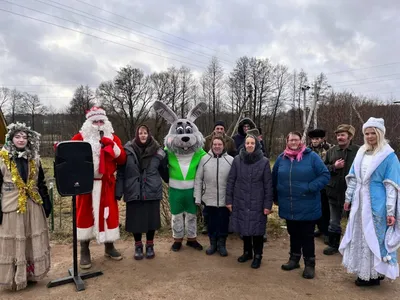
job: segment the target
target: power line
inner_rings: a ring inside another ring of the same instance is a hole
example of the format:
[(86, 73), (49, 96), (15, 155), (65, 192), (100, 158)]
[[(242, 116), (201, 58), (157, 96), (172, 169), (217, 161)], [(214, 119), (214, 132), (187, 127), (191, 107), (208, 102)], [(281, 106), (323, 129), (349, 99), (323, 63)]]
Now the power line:
[[(162, 39), (156, 37), (142, 32), (117, 23), (86, 12), (51, 0), (46, 1), (57, 4), (58, 5), (54, 5), (40, 0), (31, 0), (68, 12), (77, 15), (96, 22), (110, 26), (129, 33), (134, 32), (146, 38), (147, 39), (151, 40), (179, 49), (208, 58), (212, 58), (212, 55), (207, 54), (203, 52), (194, 50), (184, 46), (175, 44), (166, 40)], [(233, 62), (231, 61), (221, 59), (220, 58), (221, 62), (225, 62), (233, 65)], [(81, 12), (81, 13), (74, 12), (76, 11)]]
[(350, 84), (344, 85), (335, 86), (338, 87), (344, 87), (349, 86), (362, 85), (376, 83), (387, 81), (393, 80), (397, 80), (400, 79), (399, 77), (395, 78), (392, 78), (379, 80), (375, 81), (365, 82)]
[[(329, 73), (325, 73), (325, 75), (329, 75), (343, 73), (356, 71), (361, 70), (370, 69), (380, 67), (394, 65), (400, 64), (400, 62), (392, 62), (394, 63), (390, 63), (375, 65), (367, 67), (360, 68), (356, 68), (345, 70), (334, 72)], [(75, 0), (77, 1), (79, 0)]]
[(140, 51), (157, 56), (168, 59), (172, 60), (185, 64), (191, 65), (197, 67), (204, 70), (204, 66), (202, 66), (186, 62), (173, 58), (144, 50), (127, 45), (120, 43), (107, 39), (88, 33), (70, 28), (50, 22), (39, 19), (14, 12), (0, 8), (0, 11), (2, 11), (15, 15), (29, 19), (44, 23), (50, 25), (65, 29), (71, 31), (85, 35), (95, 38), (118, 45), (135, 50)]
[(172, 34), (158, 29), (154, 27), (145, 24), (131, 19), (125, 17), (99, 7), (86, 2), (81, 0), (74, 0), (76, 1), (89, 6), (108, 13), (118, 17), (143, 26), (159, 32), (168, 35), (179, 39), (202, 47), (213, 51), (222, 53), (229, 56), (229, 54), (203, 45), (186, 39)]
[(357, 79), (353, 80), (349, 80), (340, 82), (335, 82), (331, 84), (339, 84), (346, 83), (350, 82), (367, 80), (379, 78), (387, 77), (400, 75), (400, 73), (395, 73), (393, 74), (385, 75), (372, 77), (368, 78)]
[[(22, 5), (16, 4), (6, 0), (3, 0), (3, 1), (15, 6), (17, 6), (26, 9), (51, 17), (65, 21), (84, 27), (103, 33), (122, 39), (128, 41), (135, 43), (157, 50), (165, 52), (169, 54), (177, 56), (186, 59), (192, 59), (189, 57), (183, 56), (166, 50), (151, 46), (149, 46), (140, 42), (134, 41), (130, 39), (113, 34), (87, 25), (64, 18), (60, 17), (50, 14), (31, 8)], [(205, 62), (194, 60), (193, 60), (193, 61), (201, 64)]]

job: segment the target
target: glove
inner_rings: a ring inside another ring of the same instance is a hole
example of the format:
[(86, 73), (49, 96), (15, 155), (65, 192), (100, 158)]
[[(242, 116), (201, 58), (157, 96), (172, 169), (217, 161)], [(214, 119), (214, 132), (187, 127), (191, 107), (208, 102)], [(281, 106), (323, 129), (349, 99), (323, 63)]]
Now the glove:
[(101, 142), (104, 146), (109, 146), (109, 145), (113, 146), (114, 145), (114, 141), (109, 138), (105, 137), (104, 137), (100, 140)]

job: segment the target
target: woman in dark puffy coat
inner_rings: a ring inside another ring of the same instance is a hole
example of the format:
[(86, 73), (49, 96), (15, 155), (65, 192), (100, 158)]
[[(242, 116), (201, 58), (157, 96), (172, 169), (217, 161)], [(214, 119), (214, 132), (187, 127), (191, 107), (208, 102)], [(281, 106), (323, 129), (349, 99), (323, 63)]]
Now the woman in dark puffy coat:
[(267, 215), (271, 213), (273, 201), (273, 196), (271, 172), (269, 161), (263, 154), (260, 143), (255, 135), (248, 135), (245, 140), (245, 147), (241, 149), (239, 155), (234, 158), (228, 179), (227, 186), (226, 203), (228, 208), (232, 213), (232, 226), (234, 231), (242, 235), (244, 244), (243, 255), (238, 258), (239, 262), (243, 263), (253, 258), (251, 268), (259, 268), (261, 264), (263, 249), (263, 236), (266, 231), (266, 227)]
[(292, 270), (300, 267), (299, 263), (302, 253), (304, 258), (305, 266), (303, 277), (307, 279), (314, 279), (315, 271), (315, 254), (314, 231), (315, 225), (317, 221), (321, 216), (321, 211), (320, 192), (329, 181), (330, 177), (330, 173), (319, 156), (301, 142), (302, 136), (299, 132), (290, 132), (286, 139), (287, 144), (284, 152), (280, 154), (275, 163), (273, 169), (273, 181), (275, 196), (278, 202), (279, 208), (279, 216), (286, 220), (288, 232), (290, 236), (290, 257), (288, 262), (280, 267), (284, 270)]
[(120, 200), (123, 196), (126, 203), (126, 231), (133, 233), (135, 241), (135, 249), (134, 260), (140, 260), (144, 258), (143, 254), (142, 233), (146, 233), (146, 258), (150, 259), (155, 257), (153, 238), (154, 240), (155, 231), (161, 227), (160, 212), (160, 202), (162, 199), (163, 192), (162, 177), (167, 183), (168, 179), (167, 159), (164, 151), (150, 133), (149, 128), (145, 125), (141, 125), (137, 128), (135, 138), (124, 146), (127, 156), (126, 164), (120, 167), (117, 172), (116, 199)]

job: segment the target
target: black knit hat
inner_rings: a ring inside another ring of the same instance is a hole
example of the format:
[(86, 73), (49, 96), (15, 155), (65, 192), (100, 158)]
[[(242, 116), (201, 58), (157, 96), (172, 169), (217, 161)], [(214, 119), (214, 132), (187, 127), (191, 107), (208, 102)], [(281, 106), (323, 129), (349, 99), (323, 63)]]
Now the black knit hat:
[(227, 128), (225, 126), (225, 122), (221, 120), (219, 120), (215, 122), (214, 128), (215, 130), (215, 127), (220, 126), (224, 126), (222, 127)]
[(324, 138), (326, 136), (326, 132), (324, 130), (320, 129), (315, 129), (308, 132), (308, 137), (311, 138)]

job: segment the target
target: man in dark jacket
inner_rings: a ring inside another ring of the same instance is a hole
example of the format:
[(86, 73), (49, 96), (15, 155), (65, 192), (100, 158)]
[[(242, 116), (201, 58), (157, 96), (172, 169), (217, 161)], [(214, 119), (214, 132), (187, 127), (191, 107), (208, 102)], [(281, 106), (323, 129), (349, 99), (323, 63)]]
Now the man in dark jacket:
[[(322, 214), (321, 218), (317, 222), (318, 231), (314, 232), (316, 237), (323, 235), (325, 244), (328, 244), (329, 237), (328, 236), (328, 229), (330, 218), (330, 212), (329, 203), (325, 188), (321, 190), (321, 206)], [(321, 129), (315, 129), (308, 132), (308, 136), (311, 141), (309, 148), (318, 154), (323, 161), (325, 161), (327, 151), (333, 146), (329, 144), (325, 141), (326, 132)]]
[(262, 140), (262, 136), (260, 140), (261, 133), (260, 128), (257, 128), (254, 122), (249, 118), (243, 118), (239, 123), (237, 131), (237, 134), (233, 136), (233, 140), (234, 140), (237, 151), (236, 155), (237, 154), (239, 154), (241, 148), (244, 147), (245, 137), (246, 139), (247, 134), (251, 134), (257, 137), (261, 145), (261, 149), (265, 156), (267, 156), (266, 153), (265, 146)]
[(227, 153), (227, 154), (233, 157), (236, 155), (236, 148), (234, 140), (229, 136), (225, 134), (226, 127), (224, 122), (222, 121), (217, 121), (214, 126), (213, 132), (205, 138), (205, 143), (203, 149), (208, 153), (211, 148), (211, 143), (214, 136), (219, 136), (223, 138), (225, 143), (225, 149)]
[(326, 187), (326, 192), (328, 197), (330, 209), (330, 221), (328, 230), (329, 234), (329, 246), (322, 251), (326, 255), (332, 255), (338, 252), (342, 230), (341, 227), (341, 222), (343, 211), (343, 207), (345, 200), (345, 192), (347, 187), (345, 177), (348, 173), (359, 148), (357, 145), (352, 145), (352, 140), (355, 134), (355, 128), (352, 126), (347, 124), (343, 124), (338, 126), (335, 132), (338, 145), (335, 146), (328, 150), (326, 154), (325, 163), (331, 175), (330, 181)]

